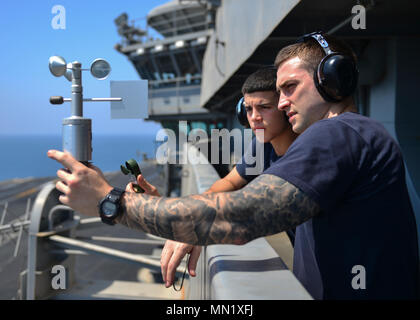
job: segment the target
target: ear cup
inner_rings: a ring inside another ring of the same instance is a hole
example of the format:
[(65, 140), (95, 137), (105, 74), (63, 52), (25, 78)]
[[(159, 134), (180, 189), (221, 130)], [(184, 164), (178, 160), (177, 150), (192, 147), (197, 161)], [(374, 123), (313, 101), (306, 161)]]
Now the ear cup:
[(251, 127), (250, 126), (247, 117), (247, 115), (244, 104), (244, 98), (242, 97), (239, 101), (236, 106), (236, 112), (237, 118), (241, 125), (242, 125), (247, 128)]
[(320, 94), (326, 101), (333, 102), (338, 102), (354, 93), (357, 86), (358, 78), (358, 71), (354, 62), (353, 59), (348, 56), (337, 53), (333, 53), (324, 57), (321, 61), (314, 75), (315, 84)]
[(318, 70), (315, 70), (313, 74), (313, 78), (315, 86), (319, 93), (325, 101), (330, 102), (338, 102), (340, 101), (332, 97), (325, 91), (323, 86), (320, 83), (320, 81), (318, 75)]

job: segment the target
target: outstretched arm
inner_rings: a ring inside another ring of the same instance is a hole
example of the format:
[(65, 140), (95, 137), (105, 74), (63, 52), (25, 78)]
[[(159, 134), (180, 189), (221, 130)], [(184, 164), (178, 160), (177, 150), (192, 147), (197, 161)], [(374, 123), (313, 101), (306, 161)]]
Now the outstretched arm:
[[(292, 184), (277, 176), (263, 174), (255, 179), (245, 187), (237, 191), (231, 192), (195, 195), (179, 198), (165, 198), (128, 192), (122, 197), (123, 213), (118, 219), (120, 223), (132, 228), (137, 228), (149, 233), (169, 239), (192, 244), (205, 245), (219, 243), (243, 244), (256, 238), (277, 233), (294, 227), (318, 214), (321, 210), (316, 203)], [(59, 170), (57, 174), (61, 180), (56, 183), (57, 189), (63, 193), (59, 198), (62, 203), (82, 213), (92, 216), (98, 216), (98, 202), (113, 189), (104, 178), (99, 169), (86, 167), (69, 154), (50, 149), (47, 156), (59, 162), (71, 171)]]
[(205, 193), (227, 192), (232, 191), (238, 190), (240, 189), (247, 184), (247, 180), (244, 179), (238, 172), (235, 166), (226, 176), (216, 181)]
[(206, 245), (220, 243), (243, 244), (256, 238), (277, 233), (294, 227), (318, 214), (320, 209), (316, 203), (292, 184), (279, 177), (271, 175), (261, 175), (242, 189), (234, 192), (198, 195), (194, 195), (180, 198), (158, 198), (140, 194), (126, 193), (123, 198), (124, 213), (118, 218), (118, 222), (131, 228), (139, 229), (149, 233), (169, 239), (196, 245)]

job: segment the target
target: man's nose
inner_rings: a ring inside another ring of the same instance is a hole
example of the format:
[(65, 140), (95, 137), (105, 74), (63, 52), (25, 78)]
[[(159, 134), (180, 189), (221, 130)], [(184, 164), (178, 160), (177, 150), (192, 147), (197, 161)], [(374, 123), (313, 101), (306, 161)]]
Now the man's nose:
[(285, 111), (286, 108), (289, 107), (290, 103), (289, 100), (285, 99), (280, 99), (278, 105), (278, 110), (283, 111)]
[(251, 116), (251, 120), (256, 121), (262, 120), (261, 119), (261, 114), (255, 109), (253, 109)]

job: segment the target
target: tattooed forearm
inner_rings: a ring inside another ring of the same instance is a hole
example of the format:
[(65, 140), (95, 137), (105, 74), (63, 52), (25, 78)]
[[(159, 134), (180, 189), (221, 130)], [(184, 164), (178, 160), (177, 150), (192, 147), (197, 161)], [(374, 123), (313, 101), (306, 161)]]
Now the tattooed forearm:
[(138, 229), (165, 238), (197, 245), (205, 245), (219, 243), (225, 243), (242, 244), (259, 237), (274, 234), (294, 227), (318, 214), (320, 209), (316, 203), (293, 185), (277, 176), (269, 175), (261, 175), (242, 189), (234, 192), (197, 195), (179, 198), (163, 198), (132, 193), (125, 193), (123, 200), (124, 211), (118, 222), (132, 228)]

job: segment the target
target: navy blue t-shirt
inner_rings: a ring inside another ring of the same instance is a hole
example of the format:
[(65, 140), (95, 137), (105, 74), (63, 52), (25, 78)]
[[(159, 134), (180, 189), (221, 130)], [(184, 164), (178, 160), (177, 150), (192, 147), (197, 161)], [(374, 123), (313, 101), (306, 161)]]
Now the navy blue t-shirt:
[(282, 158), (271, 165), (264, 173), (278, 176), (293, 184), (320, 205), (322, 213), (297, 227), (294, 249), (294, 274), (315, 299), (417, 299), (419, 262), (416, 223), (406, 187), (404, 165), (399, 147), (382, 125), (373, 120), (355, 113), (344, 113), (336, 117), (316, 122), (297, 138)]
[[(241, 177), (245, 179), (248, 183), (258, 176), (259, 174), (246, 174), (246, 168), (255, 168), (255, 161), (250, 163), (246, 163), (246, 154), (249, 153), (254, 157), (256, 156), (256, 138), (254, 137), (251, 144), (245, 153), (241, 160), (236, 166), (237, 171)], [(264, 143), (264, 149), (263, 168), (260, 174), (265, 170), (272, 166), (270, 165), (282, 157), (276, 154), (272, 144), (268, 142), (269, 143)], [(295, 233), (295, 228), (286, 231), (286, 235), (287, 234), (291, 242), (292, 246), (294, 245)]]
[(276, 153), (270, 142), (264, 143), (263, 147), (264, 149), (263, 167), (262, 171), (258, 174), (246, 174), (246, 168), (255, 168), (255, 160), (251, 163), (246, 163), (246, 154), (250, 153), (254, 158), (256, 155), (256, 137), (253, 137), (252, 143), (248, 148), (242, 158), (236, 166), (237, 171), (241, 177), (245, 179), (248, 183), (258, 176), (260, 174), (269, 167), (269, 166), (280, 158)]

